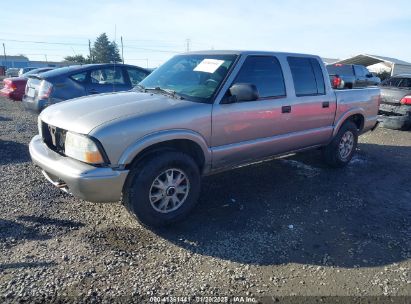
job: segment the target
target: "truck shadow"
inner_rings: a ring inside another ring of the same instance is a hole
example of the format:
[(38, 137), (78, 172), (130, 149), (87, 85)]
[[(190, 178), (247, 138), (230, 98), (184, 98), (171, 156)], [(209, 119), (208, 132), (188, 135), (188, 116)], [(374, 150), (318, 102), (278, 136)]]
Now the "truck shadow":
[(10, 220), (0, 219), (0, 244), (8, 248), (15, 246), (21, 241), (34, 240), (42, 241), (50, 239), (59, 235), (63, 235), (70, 231), (79, 229), (85, 225), (82, 223), (69, 220), (63, 220), (46, 217), (30, 216), (21, 216), (14, 220)]
[(411, 205), (411, 191), (409, 187), (409, 172), (411, 172), (411, 147), (385, 146), (361, 143), (358, 154), (347, 168), (337, 170), (328, 168), (322, 164), (320, 152), (315, 151), (293, 156), (284, 160), (276, 160), (205, 178), (200, 201), (198, 206), (185, 222), (154, 232), (160, 236), (181, 247), (198, 254), (243, 263), (263, 265), (294, 263), (348, 267), (370, 267), (391, 264), (411, 257)]
[(19, 163), (28, 162), (30, 161), (30, 157), (28, 148), (26, 144), (19, 143), (14, 141), (2, 140), (0, 138), (0, 165), (11, 164)]

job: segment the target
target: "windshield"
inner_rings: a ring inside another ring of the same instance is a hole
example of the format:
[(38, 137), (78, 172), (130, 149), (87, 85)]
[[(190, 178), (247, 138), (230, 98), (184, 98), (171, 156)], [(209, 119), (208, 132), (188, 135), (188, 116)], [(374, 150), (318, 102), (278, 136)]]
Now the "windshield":
[(238, 55), (192, 55), (179, 55), (172, 58), (150, 74), (138, 85), (145, 89), (154, 89), (171, 90), (185, 99), (201, 102), (210, 102), (214, 94), (224, 79), (233, 63)]

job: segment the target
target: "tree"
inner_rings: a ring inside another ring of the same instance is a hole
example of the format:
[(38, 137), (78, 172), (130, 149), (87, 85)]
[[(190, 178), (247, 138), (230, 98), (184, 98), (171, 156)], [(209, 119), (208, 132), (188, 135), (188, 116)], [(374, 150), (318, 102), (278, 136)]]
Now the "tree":
[(106, 34), (107, 33), (103, 33), (99, 36), (98, 36), (91, 51), (91, 61), (94, 63), (106, 63), (121, 62), (121, 58), (120, 58), (118, 46), (115, 42), (110, 42)]
[(88, 59), (86, 59), (83, 55), (79, 54), (80, 55), (68, 56), (64, 57), (64, 60), (68, 62), (73, 62), (77, 63), (82, 64), (88, 63)]
[(381, 71), (377, 73), (376, 72), (376, 76), (380, 78), (381, 80), (382, 81), (383, 81), (388, 78), (391, 77), (391, 73), (387, 71), (381, 70), (383, 71)]

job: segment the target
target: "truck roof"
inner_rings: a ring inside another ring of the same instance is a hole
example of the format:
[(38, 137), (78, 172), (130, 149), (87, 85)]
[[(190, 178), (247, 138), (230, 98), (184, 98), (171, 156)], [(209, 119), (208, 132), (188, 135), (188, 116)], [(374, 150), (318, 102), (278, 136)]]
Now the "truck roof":
[(277, 55), (292, 56), (296, 56), (319, 57), (318, 55), (308, 54), (299, 53), (285, 52), (265, 51), (245, 50), (244, 50), (206, 50), (202, 51), (196, 51), (186, 52), (182, 54), (198, 54), (219, 55), (223, 55), (221, 54), (228, 55), (232, 54), (235, 55)]

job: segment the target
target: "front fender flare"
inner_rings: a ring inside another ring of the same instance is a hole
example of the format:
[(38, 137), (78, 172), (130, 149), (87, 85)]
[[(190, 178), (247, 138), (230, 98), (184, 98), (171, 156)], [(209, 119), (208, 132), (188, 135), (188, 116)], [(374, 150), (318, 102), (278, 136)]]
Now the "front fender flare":
[(169, 130), (152, 133), (145, 136), (141, 138), (127, 148), (122, 154), (120, 158), (118, 163), (120, 166), (130, 164), (134, 159), (137, 155), (145, 149), (151, 146), (162, 142), (181, 139), (185, 140), (189, 140), (199, 145), (203, 152), (205, 161), (205, 167), (206, 169), (211, 162), (211, 150), (208, 145), (205, 139), (198, 133), (191, 130), (183, 129), (172, 129), (174, 130)]

